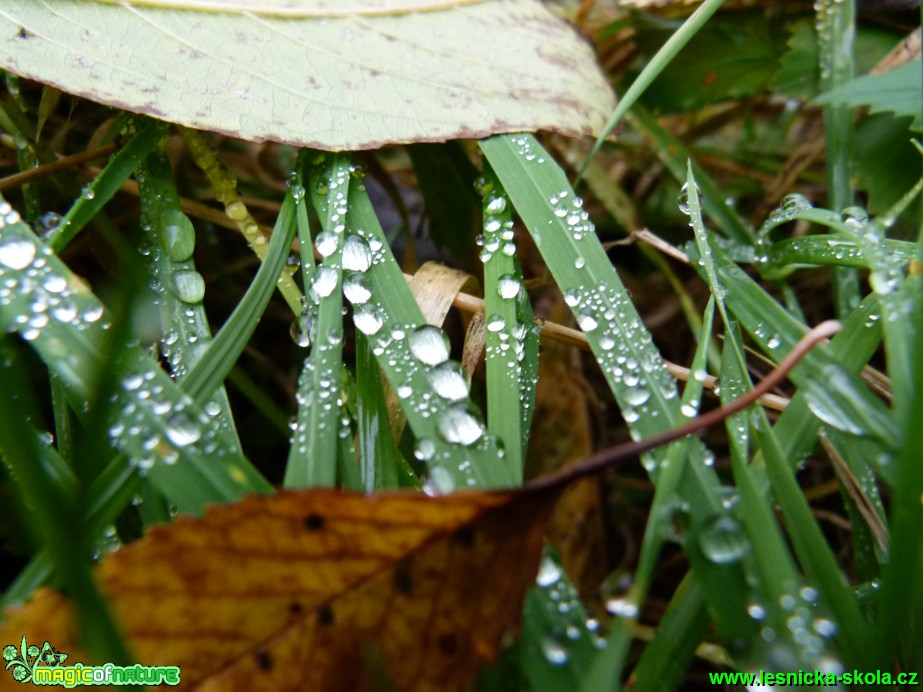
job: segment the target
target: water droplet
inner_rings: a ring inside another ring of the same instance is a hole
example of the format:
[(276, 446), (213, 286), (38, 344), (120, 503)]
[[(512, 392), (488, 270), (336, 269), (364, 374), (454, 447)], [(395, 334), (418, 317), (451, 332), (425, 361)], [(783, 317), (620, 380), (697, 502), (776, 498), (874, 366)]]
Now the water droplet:
[(369, 279), (362, 273), (356, 272), (349, 275), (344, 282), (343, 289), (344, 294), (349, 301), (354, 305), (360, 305), (366, 303), (371, 297), (371, 285)]
[(339, 239), (337, 235), (329, 231), (323, 231), (318, 234), (315, 240), (315, 244), (319, 254), (323, 257), (327, 257), (335, 252), (339, 245)]
[(348, 235), (345, 240), (342, 253), (342, 265), (344, 269), (352, 271), (363, 272), (367, 271), (371, 265), (372, 261), (372, 253), (368, 244), (364, 239), (357, 235)]
[(583, 332), (589, 333), (596, 329), (598, 324), (595, 318), (591, 315), (587, 313), (580, 313), (576, 315), (577, 322)]
[(367, 304), (358, 307), (353, 314), (353, 320), (356, 327), (367, 336), (376, 334), (383, 325), (383, 319), (377, 307)]
[(794, 216), (803, 212), (811, 208), (811, 204), (805, 196), (797, 193), (793, 193), (785, 196), (782, 201), (782, 211), (788, 216)]
[(498, 294), (504, 299), (513, 299), (518, 296), (521, 288), (521, 283), (516, 277), (510, 274), (506, 274), (499, 277), (497, 285)]
[(507, 209), (507, 201), (505, 197), (501, 195), (498, 195), (490, 198), (487, 202), (485, 209), (488, 214), (501, 214)]
[(63, 276), (55, 274), (49, 274), (43, 284), (43, 288), (50, 293), (58, 294), (63, 292), (67, 287), (67, 281)]
[(438, 429), (443, 438), (450, 443), (470, 446), (479, 440), (484, 435), (484, 425), (470, 413), (465, 405), (456, 405), (446, 410), (441, 416), (438, 423)]
[(568, 661), (569, 655), (567, 649), (559, 642), (551, 636), (547, 636), (542, 639), (541, 646), (544, 657), (553, 665), (563, 665)]
[(436, 447), (432, 440), (426, 438), (422, 438), (417, 440), (414, 451), (414, 456), (417, 460), (426, 462), (432, 459), (436, 451)]
[(702, 550), (708, 559), (719, 564), (726, 564), (738, 561), (747, 552), (749, 545), (746, 537), (739, 524), (732, 517), (725, 515), (718, 515), (706, 521), (699, 539)]
[(557, 564), (550, 557), (546, 556), (542, 560), (536, 580), (537, 585), (544, 588), (550, 587), (560, 579), (562, 574), (561, 570)]
[[(691, 208), (689, 198), (689, 194), (688, 183), (683, 183), (678, 200), (678, 205), (681, 212), (686, 215), (691, 215)], [(697, 187), (694, 190), (698, 203), (699, 210), (702, 206), (701, 196)]]
[(290, 326), (290, 335), (294, 343), (301, 348), (307, 348), (311, 343), (313, 323), (313, 318), (308, 314), (305, 314), (293, 320)]
[(35, 258), (37, 250), (34, 243), (24, 238), (10, 237), (0, 241), (0, 263), (10, 269), (17, 270), (22, 270), (29, 266)]
[(168, 420), (165, 432), (168, 438), (175, 446), (184, 447), (194, 443), (200, 439), (201, 435), (201, 430), (189, 417), (182, 413), (177, 413)]
[(501, 331), (505, 329), (506, 323), (503, 317), (497, 314), (491, 316), (487, 323), (486, 327), (488, 331), (496, 333)]
[(174, 292), (181, 301), (192, 304), (199, 303), (203, 300), (205, 291), (205, 285), (204, 280), (200, 274), (194, 270), (181, 270), (174, 273), (172, 279)]
[(163, 214), (161, 219), (162, 227), (162, 241), (170, 259), (175, 262), (181, 262), (189, 259), (193, 253), (195, 242), (195, 232), (192, 222), (179, 208), (169, 208)]
[(333, 292), (337, 285), (338, 281), (338, 271), (328, 266), (321, 266), (316, 269), (315, 274), (312, 280), (312, 287), (320, 297), (327, 297)]
[(571, 307), (575, 307), (580, 304), (581, 298), (580, 294), (576, 290), (570, 289), (564, 293), (564, 300), (567, 305)]
[(643, 388), (634, 388), (627, 391), (624, 396), (627, 403), (633, 406), (640, 406), (650, 399), (650, 391)]
[(468, 394), (467, 384), (463, 368), (458, 362), (448, 361), (434, 368), (428, 375), (429, 381), (434, 390), (440, 397), (452, 401), (457, 401), (467, 398)]
[(637, 617), (639, 610), (637, 604), (625, 597), (612, 598), (607, 600), (605, 606), (608, 613), (616, 617), (631, 618)]
[(752, 603), (747, 606), (747, 611), (751, 618), (757, 621), (762, 621), (766, 616), (766, 611), (764, 607), (756, 603)]
[(409, 337), (409, 344), (412, 353), (419, 361), (427, 365), (438, 365), (448, 360), (450, 353), (450, 344), (448, 338), (443, 331), (433, 325), (425, 325), (416, 329)]
[(828, 619), (824, 618), (816, 618), (812, 624), (812, 628), (819, 634), (824, 637), (831, 638), (835, 636), (838, 628), (835, 623)]

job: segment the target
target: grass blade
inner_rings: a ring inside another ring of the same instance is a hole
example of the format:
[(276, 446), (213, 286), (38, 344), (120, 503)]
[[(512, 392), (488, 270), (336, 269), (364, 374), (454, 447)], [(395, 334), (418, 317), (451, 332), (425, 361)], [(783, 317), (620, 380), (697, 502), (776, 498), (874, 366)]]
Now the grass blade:
[[(285, 488), (297, 488), (335, 485), (337, 472), (337, 454), (343, 398), (340, 392), (343, 332), (342, 308), (343, 304), (343, 269), (342, 260), (346, 238), (346, 218), (348, 193), (350, 181), (350, 157), (343, 153), (324, 158), (323, 164), (311, 172), (310, 185), (317, 207), (323, 210), (322, 225), (317, 244), (323, 260), (320, 266), (304, 272), (306, 292), (308, 331), (313, 334), (310, 354), (305, 360), (298, 386), (298, 412), (284, 480)], [(311, 235), (300, 235), (301, 248), (311, 248)], [(298, 191), (303, 195), (304, 188), (299, 186)]]

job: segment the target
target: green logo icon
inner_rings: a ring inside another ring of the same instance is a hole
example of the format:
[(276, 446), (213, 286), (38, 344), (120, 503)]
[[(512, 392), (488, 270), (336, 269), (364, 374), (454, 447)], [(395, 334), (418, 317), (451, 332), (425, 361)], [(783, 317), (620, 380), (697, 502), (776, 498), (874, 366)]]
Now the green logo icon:
[(68, 654), (55, 650), (47, 640), (41, 648), (29, 644), (24, 635), (20, 647), (10, 644), (3, 647), (3, 658), (6, 662), (6, 668), (16, 681), (40, 686), (49, 685), (71, 688), (80, 685), (123, 685), (145, 686), (176, 685), (180, 684), (180, 668), (176, 666), (146, 666), (139, 664), (124, 666), (108, 663), (98, 666), (87, 666), (79, 662), (69, 665), (62, 665), (68, 658)]
[(27, 683), (33, 680), (36, 668), (40, 665), (55, 667), (63, 663), (68, 658), (66, 653), (56, 651), (47, 640), (41, 648), (33, 644), (29, 645), (25, 636), (23, 636), (20, 647), (11, 644), (3, 647), (3, 658), (6, 662), (6, 670), (11, 670), (13, 678), (19, 682)]

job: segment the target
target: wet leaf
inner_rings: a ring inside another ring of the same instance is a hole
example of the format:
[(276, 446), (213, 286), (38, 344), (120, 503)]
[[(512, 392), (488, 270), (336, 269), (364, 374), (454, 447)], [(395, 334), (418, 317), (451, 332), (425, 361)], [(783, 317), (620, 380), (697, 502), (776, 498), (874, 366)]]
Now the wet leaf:
[(589, 46), (574, 31), (535, 0), (495, 2), (404, 0), (398, 3), (358, 0), (343, 5), (324, 0), (226, 0), (115, 2), (9, 0), (0, 14), (0, 68), (103, 103), (185, 125), (257, 141), (267, 140), (331, 150), (378, 148), (386, 143), (434, 141), (481, 137), (500, 132), (546, 129), (572, 135), (596, 133), (614, 106), (614, 98)]
[[(542, 551), (545, 520), (559, 492), (549, 487), (526, 491), (463, 493), (437, 498), (419, 494), (362, 495), (326, 489), (250, 497), (238, 503), (211, 508), (203, 519), (184, 518), (115, 553), (97, 568), (96, 575), (136, 659), (144, 665), (180, 665), (182, 685), (199, 689), (356, 690), (383, 677), (398, 690), (450, 690), (473, 683), (481, 661), (495, 658), (503, 638), (517, 627), (526, 590), (534, 581)], [(0, 632), (0, 641), (49, 641), (72, 661), (91, 662), (76, 643), (72, 608), (61, 595), (42, 589), (25, 606), (9, 611)], [(0, 675), (0, 687), (13, 679)]]
[(858, 77), (814, 100), (815, 105), (823, 105), (868, 106), (872, 112), (893, 112), (899, 117), (911, 115), (914, 119), (909, 127), (916, 131), (923, 129), (923, 121), (920, 114), (923, 110), (923, 86), (920, 79), (921, 61), (915, 61), (884, 73)]
[[(146, 537), (110, 555), (95, 570), (96, 579), (131, 650), (143, 665), (179, 665), (184, 686), (205, 689), (353, 690), (362, 689), (429, 690), (463, 689), (473, 684), (481, 661), (495, 659), (506, 635), (516, 632), (526, 590), (536, 579), (548, 517), (566, 487), (607, 467), (695, 433), (749, 406), (783, 379), (813, 345), (836, 331), (838, 325), (824, 322), (799, 341), (778, 367), (749, 392), (727, 406), (640, 441), (613, 447), (517, 490), (460, 493), (437, 497), (406, 493), (367, 496), (326, 488), (253, 497), (210, 509), (203, 518), (181, 518), (167, 526), (155, 526)], [(93, 662), (78, 646), (73, 608), (63, 597), (43, 588), (26, 605), (7, 610), (0, 641), (48, 641), (75, 662)], [(548, 587), (554, 581), (546, 574), (536, 581)], [(561, 659), (557, 648), (550, 649), (551, 661)], [(0, 675), (0, 686), (12, 684)]]

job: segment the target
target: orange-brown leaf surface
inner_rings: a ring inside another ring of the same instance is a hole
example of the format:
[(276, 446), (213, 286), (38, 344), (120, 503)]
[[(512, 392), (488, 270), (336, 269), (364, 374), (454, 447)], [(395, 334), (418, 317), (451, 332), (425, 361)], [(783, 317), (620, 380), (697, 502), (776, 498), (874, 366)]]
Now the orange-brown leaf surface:
[[(352, 690), (372, 688), (386, 678), (394, 690), (455, 690), (472, 685), (482, 661), (494, 658), (504, 637), (518, 626), (525, 591), (534, 579), (542, 550), (545, 521), (559, 493), (554, 487), (519, 491), (464, 493), (435, 498), (419, 494), (362, 495), (325, 489), (250, 497), (238, 503), (211, 508), (202, 519), (186, 518), (155, 528), (143, 539), (110, 555), (95, 571), (101, 587), (137, 661), (145, 665), (180, 665), (182, 688), (206, 690)], [(74, 611), (61, 595), (42, 589), (26, 605), (9, 611), (0, 631), (0, 642), (49, 641), (72, 662), (92, 663), (76, 643)], [(18, 686), (9, 675), (3, 675), (0, 686)]]

